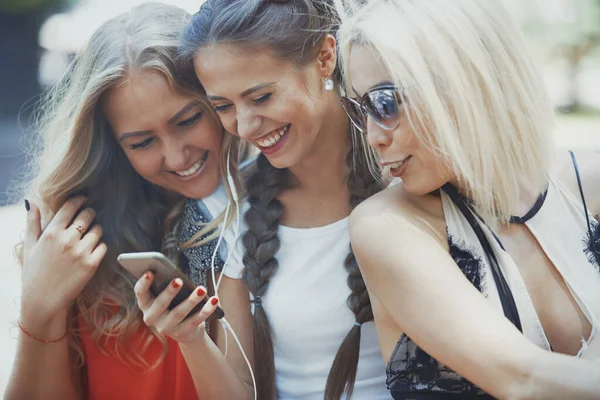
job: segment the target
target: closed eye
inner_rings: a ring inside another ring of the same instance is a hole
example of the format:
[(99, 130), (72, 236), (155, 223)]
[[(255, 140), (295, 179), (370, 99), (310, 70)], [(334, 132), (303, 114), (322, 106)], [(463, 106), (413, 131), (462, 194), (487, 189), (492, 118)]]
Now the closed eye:
[(256, 104), (261, 104), (266, 102), (271, 98), (272, 94), (273, 93), (268, 93), (255, 99), (252, 101)]
[(146, 147), (152, 143), (154, 139), (154, 137), (150, 137), (139, 143), (134, 144), (130, 145), (130, 149), (134, 150), (137, 149), (145, 148)]
[(231, 107), (231, 104), (226, 104), (222, 105), (214, 106), (214, 111), (218, 113), (221, 112), (223, 112), (227, 110)]
[(194, 124), (202, 118), (203, 114), (203, 112), (199, 112), (190, 118), (182, 121), (177, 124), (177, 125), (181, 127), (185, 127), (190, 126)]

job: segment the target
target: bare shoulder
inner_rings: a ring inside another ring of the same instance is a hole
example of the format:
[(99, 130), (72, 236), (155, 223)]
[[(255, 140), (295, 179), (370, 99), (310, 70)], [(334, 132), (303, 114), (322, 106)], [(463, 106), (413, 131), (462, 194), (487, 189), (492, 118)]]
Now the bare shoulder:
[(401, 183), (374, 195), (359, 205), (352, 213), (350, 219), (350, 232), (353, 248), (362, 248), (362, 252), (367, 254), (382, 251), (381, 246), (389, 245), (388, 239), (393, 237), (395, 242), (403, 246), (411, 246), (424, 237), (432, 237), (443, 246), (447, 246), (446, 229), (441, 200), (434, 196), (427, 196), (415, 197), (405, 191)]
[[(585, 199), (590, 212), (595, 215), (600, 215), (600, 152), (582, 151), (574, 152), (580, 176)], [(562, 151), (556, 158), (556, 162), (553, 171), (554, 174), (569, 191), (578, 199), (580, 199), (580, 194), (574, 167), (570, 154), (566, 151)]]
[(415, 199), (406, 192), (401, 183), (388, 188), (374, 195), (363, 202), (353, 210), (350, 220), (351, 227), (371, 222), (382, 222), (386, 220), (391, 216), (395, 216), (399, 220), (409, 220), (420, 215), (422, 211)]

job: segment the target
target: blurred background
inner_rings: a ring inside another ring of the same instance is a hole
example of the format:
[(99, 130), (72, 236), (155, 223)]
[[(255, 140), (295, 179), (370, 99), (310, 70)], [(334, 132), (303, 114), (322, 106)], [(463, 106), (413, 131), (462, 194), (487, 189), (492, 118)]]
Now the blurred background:
[[(26, 132), (32, 132), (32, 108), (44, 88), (61, 77), (73, 56), (91, 34), (102, 22), (144, 1), (138, 0), (0, 0), (0, 260), (4, 261), (0, 266), (0, 383), (2, 392), (6, 384), (14, 355), (15, 337), (14, 324), (18, 314), (19, 272), (13, 257), (13, 248), (24, 228), (25, 214), (22, 204), (13, 204), (19, 197), (10, 190), (10, 182), (18, 179), (24, 168), (24, 151)], [(558, 113), (558, 125), (554, 133), (559, 147), (600, 151), (600, 0), (504, 0), (517, 19), (525, 34), (532, 53), (542, 68), (542, 73)], [(162, 2), (177, 5), (191, 12), (197, 11), (203, 0), (162, 0)]]

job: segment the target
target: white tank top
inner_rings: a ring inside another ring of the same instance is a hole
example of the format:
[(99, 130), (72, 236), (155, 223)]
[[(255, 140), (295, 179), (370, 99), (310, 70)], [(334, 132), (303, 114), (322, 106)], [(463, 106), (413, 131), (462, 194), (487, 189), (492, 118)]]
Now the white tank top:
[[(270, 320), (273, 334), (276, 383), (279, 399), (322, 400), (327, 379), (331, 366), (342, 341), (353, 326), (355, 317), (345, 303), (351, 292), (346, 282), (348, 274), (344, 267), (344, 261), (349, 252), (348, 217), (323, 227), (301, 229), (279, 226), (280, 250), (275, 254), (280, 266), (269, 284), (266, 295), (262, 299), (262, 306)], [(373, 321), (362, 325), (359, 364), (352, 398), (369, 400), (392, 399), (385, 385), (385, 364), (380, 349)], [(241, 278), (243, 264), (237, 263), (226, 270), (225, 274), (234, 278)]]
[[(326, 226), (308, 229), (299, 229), (282, 226), (278, 229), (280, 248), (276, 255), (280, 266), (269, 284), (266, 295), (262, 299), (262, 305), (271, 323), (274, 343), (274, 356), (276, 375), (276, 383), (279, 399), (322, 400), (327, 378), (336, 354), (343, 340), (354, 324), (355, 317), (345, 303), (351, 292), (346, 282), (348, 274), (344, 267), (344, 262), (350, 248), (348, 217)], [(361, 327), (361, 343), (358, 369), (352, 398), (368, 400), (392, 399), (385, 385), (385, 365), (378, 342), (374, 322), (368, 322)], [(204, 199), (187, 201), (181, 228), (181, 242), (187, 241), (202, 228), (201, 224), (211, 220), (225, 209), (228, 200), (224, 187), (220, 186), (212, 195)], [(241, 237), (247, 228), (242, 217), (239, 228), (235, 221), (225, 232), (215, 262), (217, 270), (221, 270), (228, 252), (232, 251), (223, 274), (231, 278), (238, 279), (242, 278), (244, 248)], [(205, 282), (215, 247), (216, 240), (205, 245), (183, 251), (189, 262), (190, 276), (198, 282)], [(248, 209), (248, 203), (242, 200), (242, 214)]]

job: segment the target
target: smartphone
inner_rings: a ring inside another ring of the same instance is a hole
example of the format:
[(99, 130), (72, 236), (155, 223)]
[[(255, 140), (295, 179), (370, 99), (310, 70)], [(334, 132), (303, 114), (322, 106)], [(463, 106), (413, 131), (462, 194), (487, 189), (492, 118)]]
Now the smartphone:
[[(117, 258), (118, 262), (137, 279), (140, 279), (146, 271), (151, 271), (154, 276), (154, 281), (149, 289), (156, 298), (175, 278), (180, 278), (184, 284), (178, 293), (169, 304), (168, 309), (171, 310), (189, 297), (197, 287), (189, 277), (180, 270), (164, 255), (158, 252), (137, 252), (135, 253), (122, 253)], [(186, 318), (195, 313), (199, 312), (206, 303), (207, 299), (203, 299), (199, 304), (192, 309)], [(224, 312), (218, 305), (215, 311), (208, 319), (217, 318), (219, 319), (224, 317)]]

